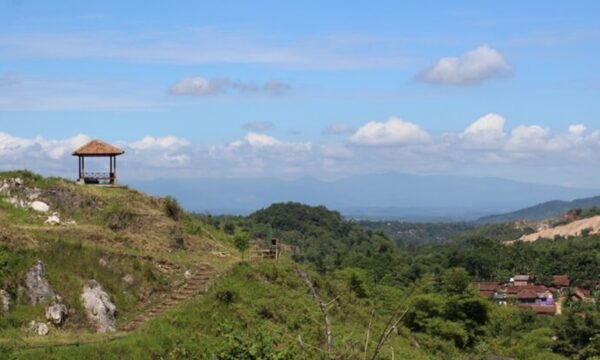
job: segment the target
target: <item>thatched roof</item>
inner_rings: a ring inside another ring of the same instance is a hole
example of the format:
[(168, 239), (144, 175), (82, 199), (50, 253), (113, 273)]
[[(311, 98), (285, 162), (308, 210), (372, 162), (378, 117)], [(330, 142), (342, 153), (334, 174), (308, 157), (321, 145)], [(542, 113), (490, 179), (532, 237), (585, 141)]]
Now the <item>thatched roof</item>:
[(73, 156), (115, 156), (123, 154), (124, 150), (114, 146), (106, 143), (98, 139), (95, 139), (77, 149), (73, 152)]

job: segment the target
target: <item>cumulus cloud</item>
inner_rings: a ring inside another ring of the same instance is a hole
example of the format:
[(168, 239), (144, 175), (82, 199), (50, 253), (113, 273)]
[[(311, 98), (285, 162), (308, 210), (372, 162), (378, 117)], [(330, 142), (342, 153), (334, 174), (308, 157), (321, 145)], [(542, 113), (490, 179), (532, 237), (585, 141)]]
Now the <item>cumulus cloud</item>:
[(421, 81), (433, 84), (450, 85), (478, 85), (492, 78), (504, 76), (511, 73), (511, 67), (507, 62), (501, 53), (487, 45), (483, 45), (458, 57), (445, 57), (440, 59), (432, 66), (424, 70), (416, 78)]
[[(486, 114), (475, 120), (464, 130), (441, 134), (427, 133), (416, 124), (393, 117), (386, 121), (366, 123), (349, 136), (348, 141), (309, 142), (285, 139), (251, 131), (239, 139), (221, 143), (201, 143), (173, 136), (156, 137), (148, 135), (133, 141), (114, 143), (126, 150), (125, 155), (119, 158), (119, 174), (125, 182), (129, 179), (182, 178), (212, 177), (217, 178), (246, 177), (342, 176), (363, 173), (394, 171), (406, 172), (451, 173), (468, 169), (479, 175), (506, 176), (513, 174), (551, 174), (551, 179), (572, 179), (573, 169), (578, 169), (592, 181), (600, 175), (600, 159), (596, 156), (600, 149), (600, 130), (586, 130), (584, 124), (577, 124), (562, 131), (555, 131), (540, 125), (523, 125), (507, 128), (505, 119), (500, 114)], [(26, 138), (0, 132), (0, 169), (28, 168), (42, 173), (73, 178), (76, 174), (76, 160), (71, 155), (73, 150), (91, 139), (88, 135), (81, 134), (61, 139), (38, 137)], [(102, 171), (107, 165), (103, 160), (96, 164)]]
[(490, 113), (479, 118), (468, 127), (464, 131), (461, 136), (465, 141), (467, 145), (483, 147), (492, 147), (498, 144), (506, 135), (504, 131), (505, 120), (501, 115)]
[(248, 131), (257, 132), (263, 132), (271, 129), (275, 126), (272, 122), (266, 121), (256, 121), (254, 122), (250, 122), (243, 125), (243, 129)]
[(271, 146), (279, 144), (279, 141), (277, 140), (273, 137), (267, 135), (251, 132), (250, 131), (245, 138), (245, 139), (249, 145), (254, 146), (260, 146), (258, 147), (267, 146)]
[(324, 134), (333, 135), (346, 134), (351, 133), (355, 131), (355, 127), (353, 125), (346, 123), (333, 123), (328, 126), (323, 132)]
[(429, 134), (423, 130), (416, 124), (402, 120), (396, 117), (392, 117), (385, 122), (371, 121), (361, 127), (352, 135), (350, 139), (353, 144), (369, 146), (384, 146), (403, 145), (427, 142), (430, 138)]
[(586, 130), (586, 126), (583, 124), (572, 124), (574, 125), (570, 125), (568, 129), (569, 134), (578, 137), (582, 136), (585, 132)]
[(185, 78), (174, 84), (169, 90), (170, 94), (178, 96), (196, 96), (200, 97), (216, 95), (233, 92), (251, 94), (264, 94), (272, 96), (276, 96), (285, 94), (292, 88), (289, 84), (276, 80), (270, 80), (262, 84), (232, 80), (228, 78), (207, 78), (199, 76)]

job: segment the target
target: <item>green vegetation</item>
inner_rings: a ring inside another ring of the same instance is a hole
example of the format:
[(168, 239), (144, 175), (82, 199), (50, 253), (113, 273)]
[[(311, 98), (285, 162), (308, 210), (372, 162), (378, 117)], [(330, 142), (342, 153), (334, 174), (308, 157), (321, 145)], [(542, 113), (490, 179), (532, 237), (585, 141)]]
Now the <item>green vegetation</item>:
[(239, 251), (242, 257), (242, 261), (243, 261), (245, 252), (248, 250), (250, 245), (249, 242), (247, 235), (245, 234), (239, 233), (241, 234), (237, 234), (234, 238), (234, 244), (235, 248)]
[[(77, 186), (59, 179), (46, 180), (33, 174), (15, 173), (26, 179), (26, 186), (43, 186), (42, 197), (65, 217), (75, 219), (78, 224), (53, 227), (43, 225), (43, 216), (0, 201), (0, 285), (18, 300), (8, 315), (0, 315), (0, 352), (2, 358), (29, 359), (280, 359), (482, 359), (490, 355), (525, 359), (587, 359), (600, 355), (600, 304), (566, 301), (562, 317), (539, 317), (528, 311), (494, 304), (480, 297), (470, 285), (473, 280), (504, 280), (517, 273), (531, 274), (547, 284), (553, 274), (569, 274), (574, 284), (593, 288), (592, 280), (600, 279), (600, 236), (508, 244), (503, 243), (527, 231), (504, 225), (357, 223), (344, 220), (336, 211), (294, 203), (275, 204), (246, 217), (219, 217), (185, 213), (174, 199), (153, 199), (132, 190)], [(94, 279), (101, 283), (119, 309), (118, 327), (131, 320), (183, 281), (183, 271), (206, 262), (222, 274), (203, 296), (190, 298), (130, 333), (95, 335), (83, 312), (79, 293), (87, 280)], [(21, 328), (32, 319), (43, 320), (44, 307), (29, 305), (19, 289), (24, 273), (40, 258), (46, 265), (50, 282), (73, 311), (64, 329), (53, 329), (47, 338), (29, 337)], [(280, 261), (262, 260), (246, 255), (250, 244), (270, 245), (272, 237), (278, 239), (285, 255)], [(238, 258), (230, 254), (237, 249), (245, 260), (234, 265)]]

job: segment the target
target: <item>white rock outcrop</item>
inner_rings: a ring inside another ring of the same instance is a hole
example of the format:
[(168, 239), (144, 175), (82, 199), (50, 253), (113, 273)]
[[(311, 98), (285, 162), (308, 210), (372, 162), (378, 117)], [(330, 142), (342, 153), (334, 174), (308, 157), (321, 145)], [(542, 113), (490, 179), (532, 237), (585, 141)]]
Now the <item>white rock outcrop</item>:
[(45, 316), (47, 320), (51, 323), (56, 326), (62, 326), (66, 321), (68, 317), (68, 309), (66, 305), (61, 303), (57, 303), (46, 308)]
[(61, 223), (62, 223), (58, 213), (55, 212), (51, 215), (50, 215), (44, 223), (44, 224), (53, 226), (56, 225), (61, 225)]
[(29, 207), (38, 212), (47, 213), (50, 209), (49, 205), (44, 202), (38, 200), (31, 202), (29, 205)]
[(28, 329), (30, 332), (39, 336), (44, 336), (48, 335), (49, 331), (49, 329), (46, 323), (34, 321), (32, 320), (29, 325)]
[(34, 266), (28, 271), (25, 277), (25, 285), (27, 289), (31, 304), (35, 305), (45, 303), (55, 299), (55, 292), (51, 287), (47, 279), (45, 264), (42, 261), (38, 260)]
[(90, 280), (87, 285), (83, 287), (83, 292), (81, 296), (84, 307), (87, 315), (90, 320), (95, 323), (97, 331), (102, 333), (107, 332), (112, 332), (116, 331), (116, 320), (117, 310), (115, 305), (111, 301), (109, 296), (98, 282), (94, 280)]

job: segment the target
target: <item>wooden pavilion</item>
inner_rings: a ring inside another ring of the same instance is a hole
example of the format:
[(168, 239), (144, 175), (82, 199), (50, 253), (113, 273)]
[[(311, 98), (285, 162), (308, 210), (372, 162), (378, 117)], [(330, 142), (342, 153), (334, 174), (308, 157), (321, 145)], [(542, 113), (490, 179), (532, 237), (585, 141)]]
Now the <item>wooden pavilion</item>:
[[(73, 152), (73, 156), (77, 156), (79, 160), (79, 172), (78, 183), (85, 184), (108, 184), (113, 185), (117, 183), (116, 168), (116, 157), (120, 155), (124, 154), (124, 150), (97, 139), (95, 139), (77, 149)], [(85, 161), (86, 157), (109, 157), (109, 172), (85, 172)]]

